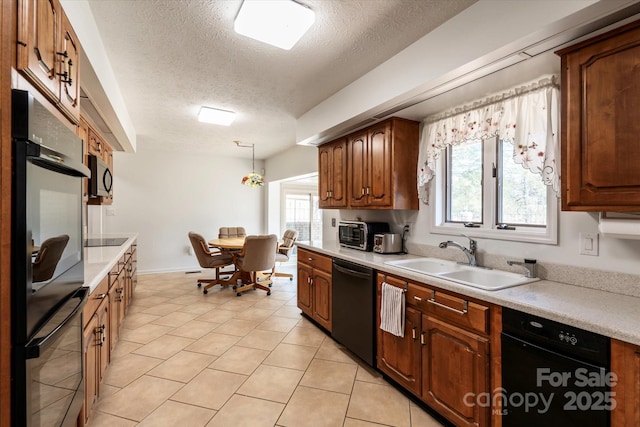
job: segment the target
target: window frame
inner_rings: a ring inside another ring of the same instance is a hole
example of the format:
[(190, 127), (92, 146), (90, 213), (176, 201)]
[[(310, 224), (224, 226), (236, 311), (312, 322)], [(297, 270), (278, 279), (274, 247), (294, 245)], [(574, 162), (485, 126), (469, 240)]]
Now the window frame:
[(435, 234), (458, 235), (462, 233), (470, 236), (495, 240), (502, 240), (557, 245), (558, 241), (559, 199), (551, 187), (547, 185), (547, 205), (546, 210), (547, 226), (539, 226), (516, 225), (515, 230), (498, 229), (498, 176), (493, 177), (493, 167), (498, 168), (498, 138), (489, 138), (482, 141), (483, 151), (482, 199), (483, 214), (482, 223), (474, 223), (479, 227), (465, 227), (463, 223), (455, 222), (447, 222), (447, 189), (448, 179), (447, 166), (449, 155), (446, 151), (440, 155), (436, 162), (436, 168), (430, 191), (432, 195), (430, 206), (429, 232)]

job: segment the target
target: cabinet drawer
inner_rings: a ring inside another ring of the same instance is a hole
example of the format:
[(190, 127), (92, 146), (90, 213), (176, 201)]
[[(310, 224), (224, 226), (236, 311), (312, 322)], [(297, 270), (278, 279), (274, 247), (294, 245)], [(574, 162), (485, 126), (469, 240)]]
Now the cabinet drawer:
[(317, 253), (310, 251), (302, 249), (298, 249), (298, 261), (302, 262), (313, 267), (331, 273), (332, 269), (332, 258), (327, 256), (321, 255)]
[(489, 313), (489, 307), (472, 302), (460, 297), (455, 296), (420, 285), (409, 283), (407, 295), (407, 302), (430, 314), (459, 325), (485, 334), (489, 333), (488, 323)]
[(83, 322), (87, 322), (93, 315), (96, 311), (101, 302), (107, 297), (108, 290), (109, 286), (109, 279), (105, 276), (98, 286), (91, 293), (88, 297), (87, 303), (83, 309)]

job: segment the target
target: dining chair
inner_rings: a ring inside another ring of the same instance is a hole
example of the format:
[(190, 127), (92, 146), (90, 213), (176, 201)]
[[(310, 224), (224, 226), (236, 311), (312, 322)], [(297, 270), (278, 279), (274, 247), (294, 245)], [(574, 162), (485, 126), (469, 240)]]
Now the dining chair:
[(244, 228), (245, 227), (220, 227), (219, 230), (218, 238), (229, 238), (246, 237), (246, 232)]
[(222, 285), (220, 277), (220, 268), (235, 264), (234, 263), (233, 256), (223, 252), (211, 251), (204, 237), (194, 232), (189, 232), (188, 236), (197, 258), (200, 267), (215, 269), (215, 279), (198, 279), (197, 286), (201, 287), (203, 283), (207, 284), (203, 289), (203, 294), (207, 294), (209, 288), (218, 284)]
[(237, 296), (241, 296), (243, 292), (253, 289), (260, 289), (266, 291), (268, 297), (271, 293), (270, 287), (272, 283), (271, 277), (275, 266), (276, 253), (278, 249), (278, 239), (276, 235), (273, 234), (269, 235), (251, 235), (246, 237), (242, 251), (236, 255), (235, 263), (241, 271), (248, 273), (250, 278), (249, 282), (233, 287), (237, 294)]
[(35, 259), (32, 264), (32, 282), (43, 282), (51, 279), (60, 260), (62, 254), (69, 240), (69, 236), (65, 234), (44, 240), (41, 244)]
[[(277, 254), (276, 252), (276, 263), (281, 263), (288, 262), (290, 258), (292, 252), (296, 241), (298, 237), (298, 230), (289, 229), (284, 232)], [(276, 277), (289, 277), (292, 281), (294, 275), (290, 273), (284, 273), (278, 272), (274, 270), (273, 275)]]

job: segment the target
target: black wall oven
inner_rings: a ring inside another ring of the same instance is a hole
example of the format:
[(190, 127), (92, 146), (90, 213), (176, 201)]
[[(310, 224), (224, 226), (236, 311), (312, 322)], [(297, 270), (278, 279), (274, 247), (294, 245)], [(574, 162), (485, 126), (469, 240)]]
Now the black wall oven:
[(26, 91), (14, 90), (12, 96), (13, 181), (12, 204), (13, 237), (12, 244), (12, 425), (17, 426), (73, 426), (83, 401), (82, 336), (82, 308), (85, 303), (82, 226), (82, 178), (89, 177), (89, 169), (83, 165), (82, 141), (67, 127)]

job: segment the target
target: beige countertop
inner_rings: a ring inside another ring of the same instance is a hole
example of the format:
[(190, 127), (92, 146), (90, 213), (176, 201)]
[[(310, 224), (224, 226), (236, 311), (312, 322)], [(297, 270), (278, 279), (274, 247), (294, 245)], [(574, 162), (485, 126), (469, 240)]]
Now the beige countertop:
[(332, 257), (337, 257), (368, 266), (382, 272), (394, 274), (417, 282), (424, 283), (474, 298), (543, 317), (638, 345), (640, 345), (640, 298), (616, 293), (545, 280), (495, 291), (488, 291), (476, 288), (385, 264), (386, 261), (399, 259), (418, 258), (414, 255), (386, 255), (340, 247), (336, 242), (297, 242), (299, 247), (316, 251)]
[(89, 288), (91, 293), (98, 285), (101, 281), (111, 270), (115, 266), (117, 262), (136, 239), (138, 235), (137, 233), (118, 233), (114, 234), (93, 235), (88, 238), (111, 238), (126, 237), (127, 241), (119, 246), (111, 246), (89, 247), (84, 247), (84, 286)]

